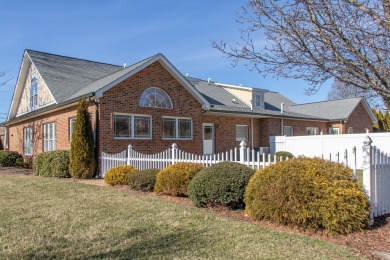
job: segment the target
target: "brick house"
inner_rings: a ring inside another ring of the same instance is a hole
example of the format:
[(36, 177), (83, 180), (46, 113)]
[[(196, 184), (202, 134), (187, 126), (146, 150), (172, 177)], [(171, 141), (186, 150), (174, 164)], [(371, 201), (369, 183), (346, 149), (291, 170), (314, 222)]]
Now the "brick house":
[(278, 93), (263, 89), (251, 88), (207, 81), (183, 76), (161, 53), (127, 67), (113, 65), (39, 52), (26, 49), (24, 53), (6, 125), (6, 141), (9, 150), (17, 151), (26, 156), (35, 155), (43, 151), (58, 150), (69, 150), (78, 101), (82, 99), (88, 100), (95, 138), (97, 152), (118, 152), (124, 150), (130, 143), (137, 151), (149, 153), (160, 152), (171, 146), (175, 142), (182, 150), (199, 154), (207, 154), (225, 151), (237, 146), (244, 139), (250, 147), (265, 147), (269, 145), (269, 135), (295, 135), (318, 134), (322, 131), (325, 134), (361, 133), (367, 129), (372, 132), (372, 124), (377, 120), (365, 100), (358, 98), (303, 104), (297, 104)]

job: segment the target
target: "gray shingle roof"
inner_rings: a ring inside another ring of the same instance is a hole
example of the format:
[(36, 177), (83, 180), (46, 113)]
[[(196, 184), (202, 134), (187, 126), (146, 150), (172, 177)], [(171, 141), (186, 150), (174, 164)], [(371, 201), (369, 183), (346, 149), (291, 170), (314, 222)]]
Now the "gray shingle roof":
[(331, 120), (341, 120), (348, 119), (349, 116), (360, 102), (361, 102), (362, 98), (348, 98), (350, 99), (345, 99), (326, 101), (312, 103), (300, 104), (287, 107), (288, 111), (298, 113), (314, 116), (325, 118)]
[(36, 67), (58, 104), (61, 103), (84, 87), (101, 78), (123, 69), (121, 66), (112, 65), (108, 64), (73, 58), (30, 50), (26, 50), (33, 63)]
[(291, 106), (296, 104), (295, 103), (289, 99), (282, 95), (276, 92), (269, 91), (264, 93), (264, 97), (265, 109), (277, 111), (280, 111), (281, 103), (284, 103), (286, 107), (287, 106)]

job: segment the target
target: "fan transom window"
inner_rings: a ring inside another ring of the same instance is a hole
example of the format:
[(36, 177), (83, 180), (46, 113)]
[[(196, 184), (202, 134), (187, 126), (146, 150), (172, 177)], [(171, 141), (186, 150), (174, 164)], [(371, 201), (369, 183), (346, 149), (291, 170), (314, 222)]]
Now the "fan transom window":
[(172, 102), (170, 98), (166, 92), (161, 89), (154, 87), (152, 87), (147, 89), (142, 93), (139, 104), (140, 106), (147, 107), (159, 108), (172, 109), (173, 107)]

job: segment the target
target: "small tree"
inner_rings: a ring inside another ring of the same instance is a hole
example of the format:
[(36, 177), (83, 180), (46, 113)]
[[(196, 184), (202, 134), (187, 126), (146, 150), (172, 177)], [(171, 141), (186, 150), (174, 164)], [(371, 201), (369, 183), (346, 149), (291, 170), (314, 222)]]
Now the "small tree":
[(96, 165), (95, 161), (94, 148), (94, 142), (90, 117), (88, 110), (88, 103), (84, 100), (80, 100), (77, 111), (77, 115), (73, 131), (72, 138), (70, 154), (70, 162), (69, 167), (70, 173), (73, 178), (92, 178), (94, 174)]

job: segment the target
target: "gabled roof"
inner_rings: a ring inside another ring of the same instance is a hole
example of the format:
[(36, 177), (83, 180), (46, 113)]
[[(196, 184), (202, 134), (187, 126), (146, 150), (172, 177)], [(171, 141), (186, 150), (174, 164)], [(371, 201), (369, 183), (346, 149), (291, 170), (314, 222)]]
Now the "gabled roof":
[(287, 107), (288, 111), (298, 113), (310, 115), (329, 119), (330, 121), (343, 120), (347, 120), (351, 114), (360, 103), (362, 103), (370, 117), (373, 122), (375, 122), (376, 118), (373, 114), (367, 103), (364, 99), (360, 98), (349, 98), (347, 99), (331, 100), (319, 102), (310, 103), (302, 104), (298, 104)]
[(269, 91), (268, 91), (264, 93), (264, 101), (265, 105), (264, 108), (269, 110), (280, 111), (281, 109), (281, 103), (284, 103), (285, 106), (290, 106), (295, 105), (295, 103), (289, 99), (282, 95), (277, 92)]

